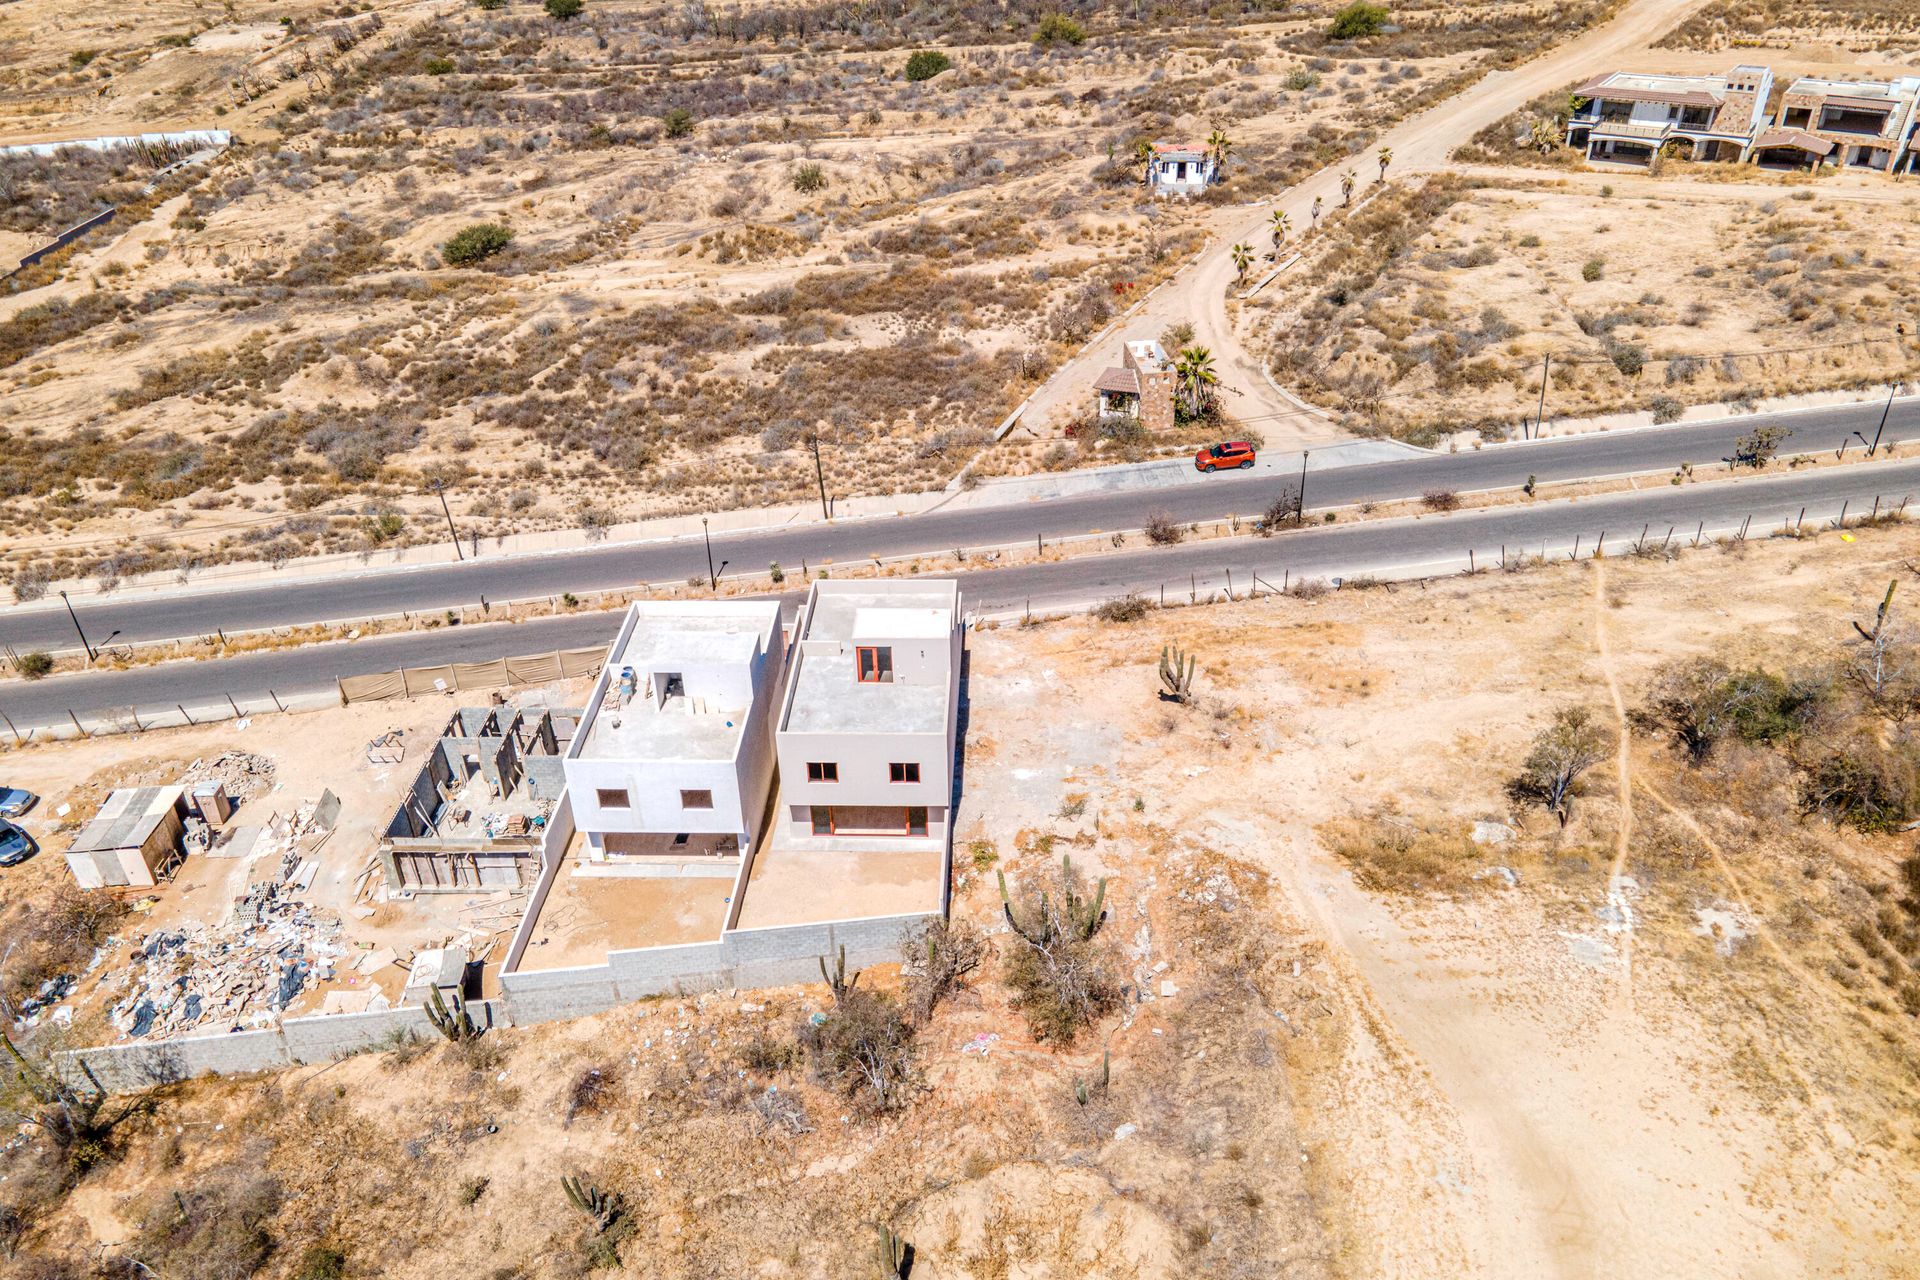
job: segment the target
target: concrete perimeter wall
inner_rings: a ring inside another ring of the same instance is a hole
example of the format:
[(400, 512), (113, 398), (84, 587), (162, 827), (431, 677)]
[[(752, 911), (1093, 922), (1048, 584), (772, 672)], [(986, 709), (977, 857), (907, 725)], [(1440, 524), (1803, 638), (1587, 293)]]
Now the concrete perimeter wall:
[[(470, 1015), (484, 1026), (504, 1027), (583, 1017), (651, 996), (819, 982), (821, 958), (832, 959), (844, 945), (849, 967), (897, 961), (905, 933), (940, 916), (933, 912), (765, 929), (727, 931), (718, 942), (615, 951), (601, 965), (502, 973), (503, 997), (469, 1004)], [(253, 1072), (331, 1060), (386, 1046), (407, 1033), (429, 1040), (438, 1036), (422, 1008), (405, 1007), (371, 1013), (322, 1015), (285, 1019), (278, 1028), (83, 1049), (61, 1055), (63, 1063), (76, 1076), (82, 1061), (108, 1090), (127, 1090), (201, 1075)]]

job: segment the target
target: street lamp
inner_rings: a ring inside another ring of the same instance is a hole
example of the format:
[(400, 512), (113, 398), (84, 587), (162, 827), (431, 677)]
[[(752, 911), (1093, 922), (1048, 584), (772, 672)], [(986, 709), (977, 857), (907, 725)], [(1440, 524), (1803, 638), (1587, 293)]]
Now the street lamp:
[(708, 531), (708, 517), (702, 516), (702, 522), (707, 562), (709, 570), (710, 591), (717, 591), (718, 572), (724, 571), (730, 561), (722, 558), (717, 570), (714, 564), (710, 535)]
[(460, 545), (457, 533), (444, 492), (444, 482), (436, 479), (431, 486), (434, 492), (439, 496), (449, 530), (450, 539), (456, 552), (457, 559), (463, 561), (464, 553)]
[(89, 643), (66, 591), (62, 590), (59, 594), (68, 611), (72, 622), (81, 640), (88, 657), (89, 664), (97, 659), (98, 653)]
[(1305, 499), (1309, 450), (1303, 450), (1302, 457), (1302, 466), (1299, 484), (1298, 517), (1301, 524), (1305, 523), (1306, 504)]
[(816, 465), (816, 474), (823, 515), (823, 519), (830, 520), (831, 518), (827, 496), (824, 484), (824, 474), (820, 451), (819, 437), (816, 433), (809, 435), (808, 440)]

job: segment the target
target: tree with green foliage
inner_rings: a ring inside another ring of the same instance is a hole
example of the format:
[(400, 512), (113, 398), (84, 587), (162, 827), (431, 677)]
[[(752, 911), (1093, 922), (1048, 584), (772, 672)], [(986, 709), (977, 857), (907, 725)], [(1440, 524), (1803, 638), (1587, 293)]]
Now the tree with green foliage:
[(1044, 46), (1051, 46), (1062, 43), (1077, 46), (1085, 42), (1087, 32), (1078, 21), (1063, 13), (1051, 12), (1042, 16), (1033, 37), (1033, 43)]
[(931, 79), (952, 67), (951, 59), (943, 52), (935, 50), (921, 50), (910, 55), (905, 66), (905, 78), (911, 82), (919, 82)]
[(674, 107), (665, 112), (662, 117), (662, 123), (666, 136), (670, 138), (682, 138), (690, 136), (694, 131), (695, 120), (691, 111), (683, 107)]
[(796, 167), (791, 176), (791, 184), (795, 191), (805, 194), (811, 194), (823, 190), (827, 184), (827, 177), (821, 164), (810, 162)]
[(442, 247), (442, 258), (450, 266), (463, 266), (475, 264), (498, 253), (507, 247), (514, 237), (513, 231), (503, 225), (491, 223), (477, 223), (464, 228), (448, 240)]
[(544, 8), (548, 15), (558, 20), (569, 20), (579, 16), (584, 10), (584, 0), (544, 0)]
[(1329, 37), (1336, 40), (1352, 40), (1379, 34), (1388, 22), (1389, 12), (1385, 6), (1362, 0), (1355, 0), (1336, 14), (1328, 31)]
[(1189, 421), (1206, 417), (1213, 404), (1219, 380), (1210, 349), (1199, 346), (1191, 346), (1180, 351), (1175, 359), (1176, 397), (1178, 406)]
[(1573, 791), (1580, 777), (1613, 749), (1614, 739), (1610, 731), (1594, 719), (1590, 708), (1576, 706), (1559, 709), (1550, 725), (1536, 737), (1511, 790), (1516, 798), (1531, 800), (1553, 812), (1563, 829), (1570, 819)]

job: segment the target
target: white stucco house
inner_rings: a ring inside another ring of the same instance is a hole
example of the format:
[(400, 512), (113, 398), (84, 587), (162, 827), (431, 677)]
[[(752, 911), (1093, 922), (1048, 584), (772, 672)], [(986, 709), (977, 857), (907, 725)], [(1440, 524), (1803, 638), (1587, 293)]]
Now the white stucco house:
[(844, 851), (945, 848), (949, 836), (963, 640), (958, 584), (950, 580), (815, 581), (797, 623), (776, 736), (781, 795), (773, 838), (776, 845)]
[(1196, 144), (1155, 142), (1147, 166), (1147, 183), (1153, 194), (1192, 196), (1202, 194), (1219, 176), (1217, 159), (1206, 147)]
[(786, 653), (777, 601), (643, 601), (630, 606), (563, 761), (574, 822), (585, 841), (584, 855), (590, 863), (658, 858), (736, 857), (751, 848), (764, 820), (773, 771), (773, 719)]

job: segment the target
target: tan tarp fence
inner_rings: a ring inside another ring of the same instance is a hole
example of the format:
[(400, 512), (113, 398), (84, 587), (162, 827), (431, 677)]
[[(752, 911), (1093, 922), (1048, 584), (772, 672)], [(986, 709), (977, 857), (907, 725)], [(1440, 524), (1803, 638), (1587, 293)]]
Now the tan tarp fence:
[(565, 678), (597, 676), (606, 651), (600, 648), (583, 648), (476, 663), (458, 663), (339, 678), (337, 684), (343, 704), (442, 692), (487, 689), (515, 685), (548, 683)]

